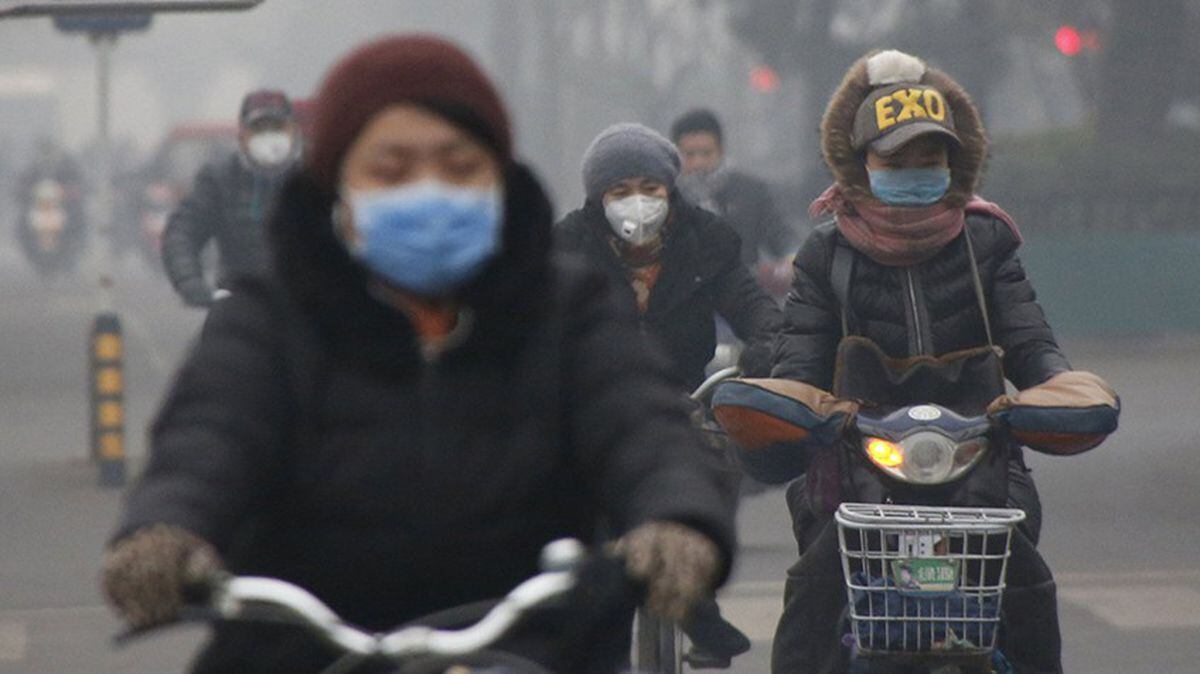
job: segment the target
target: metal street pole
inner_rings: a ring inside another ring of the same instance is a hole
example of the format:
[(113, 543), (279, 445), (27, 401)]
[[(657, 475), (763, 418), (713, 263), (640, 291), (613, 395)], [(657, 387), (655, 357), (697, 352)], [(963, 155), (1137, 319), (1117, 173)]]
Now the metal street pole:
[(112, 57), (118, 39), (115, 33), (99, 32), (90, 34), (90, 39), (97, 53), (97, 168), (99, 175), (97, 182), (96, 208), (97, 258), (102, 311), (111, 310), (113, 303), (112, 292), (114, 280), (113, 260), (111, 254), (111, 246), (114, 224), (114, 182), (112, 157), (111, 106)]
[(155, 13), (247, 10), (258, 6), (264, 0), (0, 0), (0, 20), (11, 17), (51, 16), (57, 29), (64, 33), (86, 33), (97, 53), (97, 131), (96, 192), (92, 208), (96, 224), (95, 260), (99, 277), (99, 305), (89, 337), (89, 383), (91, 406), (91, 456), (98, 462), (100, 485), (107, 487), (120, 487), (126, 482), (124, 342), (113, 295), (114, 263), (112, 253), (115, 203), (110, 112), (112, 56), (119, 33), (148, 29)]
[(115, 195), (112, 154), (111, 107), (112, 56), (119, 36), (116, 32), (96, 31), (88, 34), (97, 56), (97, 167), (98, 173), (95, 214), (97, 218), (95, 250), (99, 280), (99, 307), (93, 324), (89, 347), (92, 366), (90, 374), (91, 395), (92, 455), (98, 464), (100, 485), (107, 487), (122, 487), (126, 481), (124, 368), (121, 322), (115, 307), (112, 245)]

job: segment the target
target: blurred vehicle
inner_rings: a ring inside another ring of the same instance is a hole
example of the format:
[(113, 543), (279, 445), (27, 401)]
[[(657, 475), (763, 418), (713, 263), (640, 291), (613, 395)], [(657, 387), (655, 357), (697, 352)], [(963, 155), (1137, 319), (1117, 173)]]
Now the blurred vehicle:
[(23, 174), (18, 183), (16, 198), (18, 209), (16, 235), (20, 249), (38, 274), (44, 277), (53, 277), (73, 270), (83, 250), (87, 232), (87, 225), (83, 205), (84, 188), (80, 171), (74, 161), (50, 139), (40, 139), (37, 144), (34, 162)]
[(15, 227), (19, 219), (18, 207), (24, 198), (20, 193), (22, 173), (33, 156), (55, 129), (61, 128), (56, 82), (50, 74), (34, 66), (23, 67), (7, 62), (0, 80), (0, 215), (5, 223), (11, 223)]
[(176, 126), (168, 134), (149, 162), (126, 182), (126, 202), (121, 219), (125, 225), (124, 242), (129, 246), (135, 246), (148, 265), (157, 272), (162, 270), (161, 246), (163, 232), (169, 217), (192, 184), (194, 177), (206, 163), (227, 156), (237, 149), (237, 125), (221, 122), (193, 122)]

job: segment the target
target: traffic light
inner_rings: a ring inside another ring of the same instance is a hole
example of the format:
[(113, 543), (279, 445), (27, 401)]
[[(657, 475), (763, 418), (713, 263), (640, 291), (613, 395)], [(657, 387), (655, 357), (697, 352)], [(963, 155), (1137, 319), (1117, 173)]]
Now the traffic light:
[(776, 71), (771, 67), (766, 65), (761, 65), (752, 69), (750, 73), (750, 84), (753, 89), (760, 93), (775, 93), (780, 89), (781, 83), (780, 77)]
[(1099, 33), (1095, 30), (1081, 30), (1071, 25), (1061, 25), (1054, 34), (1054, 45), (1060, 53), (1068, 57), (1075, 57), (1085, 51), (1090, 52), (1099, 51), (1100, 47)]
[(1082, 45), (1083, 41), (1080, 33), (1074, 26), (1068, 25), (1062, 25), (1056, 32), (1054, 38), (1055, 45), (1059, 52), (1066, 56), (1071, 57), (1078, 55), (1082, 49)]

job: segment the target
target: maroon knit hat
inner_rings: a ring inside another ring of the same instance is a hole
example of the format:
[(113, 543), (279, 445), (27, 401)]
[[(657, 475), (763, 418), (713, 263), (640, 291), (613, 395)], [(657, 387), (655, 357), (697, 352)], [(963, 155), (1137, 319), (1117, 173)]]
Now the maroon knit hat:
[(308, 167), (317, 184), (331, 190), (336, 190), (342, 159), (363, 128), (380, 112), (391, 105), (408, 102), (423, 105), (478, 136), (506, 162), (511, 159), (512, 141), (509, 120), (502, 101), (490, 80), (467, 54), (448, 41), (433, 36), (399, 35), (373, 41), (348, 54), (328, 74), (315, 100), (313, 115), (313, 139), (308, 155)]

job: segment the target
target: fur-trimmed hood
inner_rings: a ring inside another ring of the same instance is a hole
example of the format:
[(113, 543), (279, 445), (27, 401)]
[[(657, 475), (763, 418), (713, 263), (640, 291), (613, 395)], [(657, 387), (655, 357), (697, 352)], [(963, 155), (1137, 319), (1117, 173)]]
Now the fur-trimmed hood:
[[(824, 157), (844, 197), (852, 202), (872, 199), (863, 153), (853, 148), (852, 139), (855, 116), (859, 107), (874, 88), (869, 82), (868, 60), (879, 52), (871, 52), (852, 64), (830, 102), (821, 123), (821, 146)], [(938, 69), (926, 66), (919, 83), (934, 87), (943, 94), (953, 114), (956, 131), (962, 146), (950, 150), (951, 185), (943, 202), (950, 206), (961, 207), (975, 194), (987, 153), (988, 141), (979, 113), (965, 90), (949, 76)]]

